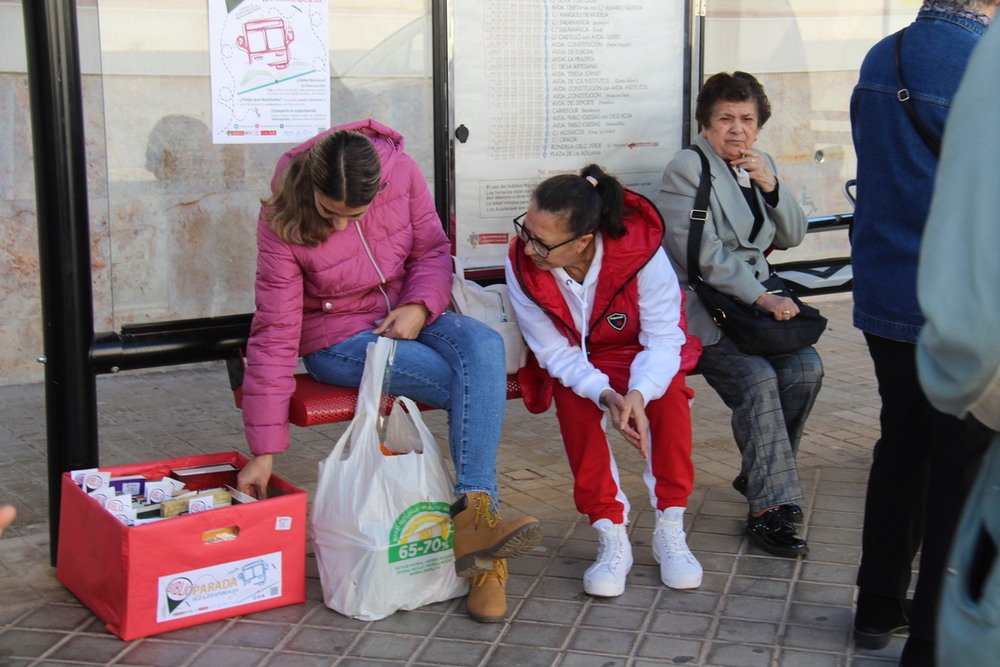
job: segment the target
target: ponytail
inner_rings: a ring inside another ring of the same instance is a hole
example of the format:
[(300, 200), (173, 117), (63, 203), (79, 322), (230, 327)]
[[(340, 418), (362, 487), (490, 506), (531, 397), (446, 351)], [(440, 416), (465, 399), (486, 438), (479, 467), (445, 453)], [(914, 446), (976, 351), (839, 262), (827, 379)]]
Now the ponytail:
[(606, 173), (597, 164), (592, 164), (581, 170), (581, 176), (595, 188), (601, 199), (599, 228), (602, 233), (610, 238), (619, 238), (625, 235), (626, 231), (623, 220), (624, 210), (624, 188), (616, 178)]
[(610, 238), (619, 238), (625, 235), (626, 229), (623, 221), (624, 209), (624, 188), (615, 177), (608, 174), (595, 164), (591, 164), (582, 170), (579, 176), (567, 174), (554, 176), (544, 181), (535, 188), (532, 198), (538, 209), (551, 213), (565, 215), (569, 231), (578, 236), (599, 232)]

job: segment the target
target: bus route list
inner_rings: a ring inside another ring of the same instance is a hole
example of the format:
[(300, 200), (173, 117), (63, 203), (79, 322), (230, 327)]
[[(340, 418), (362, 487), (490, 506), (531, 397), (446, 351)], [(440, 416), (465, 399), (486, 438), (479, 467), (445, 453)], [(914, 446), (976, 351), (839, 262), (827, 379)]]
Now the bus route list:
[[(641, 78), (627, 56), (637, 27), (652, 25), (646, 4), (579, 3), (568, 0), (493, 1), (484, 5), (484, 54), (490, 119), (488, 156), (494, 160), (585, 157), (595, 155), (620, 139), (638, 106), (654, 84)], [(634, 27), (625, 35), (622, 26)], [(662, 0), (646, 0), (652, 4)]]

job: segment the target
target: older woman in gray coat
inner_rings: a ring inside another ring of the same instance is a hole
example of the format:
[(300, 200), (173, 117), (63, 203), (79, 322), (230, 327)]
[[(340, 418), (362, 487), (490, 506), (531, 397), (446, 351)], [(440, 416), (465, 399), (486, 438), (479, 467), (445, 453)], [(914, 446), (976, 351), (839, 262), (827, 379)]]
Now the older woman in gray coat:
[[(696, 116), (701, 132), (694, 142), (707, 157), (713, 177), (699, 259), (701, 275), (706, 283), (731, 297), (761, 306), (779, 320), (796, 317), (799, 309), (791, 299), (767, 292), (763, 284), (770, 272), (764, 252), (772, 246), (789, 248), (802, 242), (808, 225), (800, 206), (778, 177), (774, 159), (753, 147), (759, 131), (770, 115), (770, 106), (761, 84), (749, 73), (717, 73), (706, 82), (698, 96)], [(714, 322), (697, 295), (688, 286), (686, 303), (689, 333), (697, 336), (705, 348), (697, 368), (733, 412), (732, 429), (742, 457), (741, 470), (732, 485), (747, 497), (749, 508), (746, 524), (747, 537), (770, 554), (792, 557), (806, 554), (809, 546), (796, 533), (795, 523), (802, 520), (802, 509), (796, 504), (802, 497), (795, 458), (803, 428), (822, 383), (822, 362), (812, 346), (791, 354), (764, 357), (742, 353)], [(702, 170), (700, 157), (692, 150), (681, 150), (665, 168), (655, 202), (666, 220), (665, 248), (682, 285), (688, 282), (687, 251), (689, 220)]]

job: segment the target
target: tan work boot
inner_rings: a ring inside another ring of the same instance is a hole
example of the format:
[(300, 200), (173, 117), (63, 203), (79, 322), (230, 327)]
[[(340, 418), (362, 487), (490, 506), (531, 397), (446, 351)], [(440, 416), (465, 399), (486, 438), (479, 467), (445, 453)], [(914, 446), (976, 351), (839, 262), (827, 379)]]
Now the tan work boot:
[(450, 511), (455, 530), (453, 541), (456, 575), (460, 577), (472, 577), (493, 571), (493, 561), (524, 555), (538, 545), (542, 536), (541, 524), (536, 518), (528, 516), (513, 520), (502, 520), (487, 492), (476, 491), (464, 494), (451, 507)]
[(508, 572), (505, 558), (493, 562), (493, 571), (481, 574), (472, 579), (469, 593), (467, 597), (467, 613), (474, 620), (481, 623), (499, 623), (504, 621), (507, 609), (506, 592), (506, 582), (508, 578)]

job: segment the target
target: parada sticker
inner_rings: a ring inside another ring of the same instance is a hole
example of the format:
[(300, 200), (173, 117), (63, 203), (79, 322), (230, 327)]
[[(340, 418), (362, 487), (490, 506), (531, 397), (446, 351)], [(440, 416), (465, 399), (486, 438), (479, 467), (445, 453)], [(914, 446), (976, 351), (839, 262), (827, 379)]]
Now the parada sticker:
[(282, 593), (281, 551), (260, 556), (160, 577), (158, 582), (157, 623), (280, 597)]

